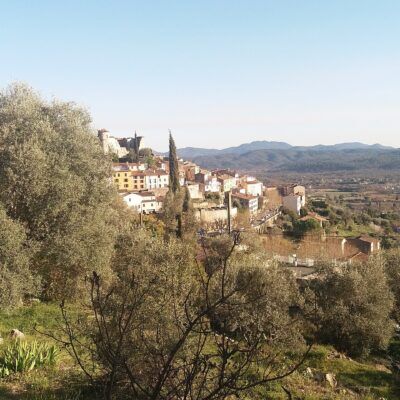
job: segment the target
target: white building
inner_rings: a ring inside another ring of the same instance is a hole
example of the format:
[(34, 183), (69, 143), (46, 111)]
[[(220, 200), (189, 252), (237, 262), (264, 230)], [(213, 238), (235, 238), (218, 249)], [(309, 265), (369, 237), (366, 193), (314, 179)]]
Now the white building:
[(207, 192), (217, 193), (221, 192), (221, 182), (219, 181), (218, 180), (216, 176), (212, 176), (205, 182), (204, 187), (204, 191)]
[[(226, 206), (220, 206), (218, 207), (212, 207), (200, 208), (195, 210), (195, 215), (198, 220), (203, 223), (214, 223), (219, 221), (228, 222), (228, 211)], [(231, 218), (235, 218), (237, 215), (237, 208), (232, 206), (231, 211)]]
[(150, 190), (158, 188), (168, 187), (169, 185), (169, 174), (164, 170), (158, 169), (160, 170), (146, 170), (145, 173), (145, 189)]
[(246, 194), (254, 196), (261, 196), (263, 192), (263, 183), (255, 179), (250, 179), (252, 180), (246, 180), (243, 184)]
[(202, 193), (200, 192), (199, 183), (195, 183), (189, 182), (191, 183), (187, 183), (186, 185), (188, 189), (191, 199), (202, 199), (203, 197)]
[(123, 195), (123, 199), (126, 204), (131, 208), (140, 213), (147, 214), (155, 213), (160, 212), (163, 206), (163, 202), (155, 196), (155, 194), (151, 192), (138, 192), (136, 193), (128, 193)]
[(112, 171), (143, 171), (147, 169), (148, 167), (146, 163), (131, 163), (125, 162), (127, 163), (113, 163), (112, 169), (114, 170)]
[(303, 205), (303, 196), (297, 195), (290, 195), (282, 197), (283, 207), (289, 210), (294, 212), (298, 215), (300, 215), (300, 211)]

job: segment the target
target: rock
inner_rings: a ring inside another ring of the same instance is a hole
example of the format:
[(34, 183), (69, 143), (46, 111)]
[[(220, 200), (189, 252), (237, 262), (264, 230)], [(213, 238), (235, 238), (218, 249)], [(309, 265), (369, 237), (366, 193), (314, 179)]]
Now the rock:
[(337, 384), (336, 378), (334, 374), (330, 373), (317, 372), (314, 376), (315, 380), (320, 383), (328, 383), (331, 388), (334, 388), (338, 385)]
[(25, 336), (22, 332), (17, 329), (12, 329), (10, 333), (10, 337), (13, 339), (17, 340), (21, 340), (25, 338)]
[(308, 377), (313, 378), (314, 375), (312, 369), (309, 367), (307, 367), (304, 373), (304, 375)]
[(332, 388), (335, 388), (337, 385), (337, 381), (335, 375), (331, 373), (327, 373), (326, 375), (325, 373), (325, 379)]

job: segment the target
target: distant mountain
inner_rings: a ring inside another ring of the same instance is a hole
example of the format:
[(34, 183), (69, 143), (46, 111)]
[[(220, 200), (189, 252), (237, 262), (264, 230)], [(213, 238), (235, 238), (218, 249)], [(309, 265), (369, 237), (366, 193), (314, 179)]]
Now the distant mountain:
[(178, 150), (178, 154), (185, 159), (191, 160), (203, 167), (211, 169), (222, 168), (228, 168), (245, 171), (255, 171), (322, 172), (347, 171), (354, 171), (366, 169), (393, 170), (400, 171), (400, 150), (380, 145), (368, 145), (360, 143), (346, 143), (328, 146), (324, 145), (297, 147), (292, 146), (286, 143), (274, 142), (254, 142), (221, 150), (211, 149), (198, 149), (188, 148)]
[(296, 149), (299, 151), (307, 151), (311, 150), (320, 151), (347, 150), (372, 149), (389, 150), (394, 148), (377, 144), (372, 145), (364, 144), (359, 142), (343, 143), (332, 145), (299, 146), (293, 146), (285, 142), (269, 141), (254, 141), (249, 143), (243, 144), (238, 146), (221, 149), (213, 149), (189, 147), (181, 148), (177, 150), (179, 156), (185, 159), (191, 159), (196, 157), (221, 155), (226, 154), (233, 154), (238, 155), (245, 154), (251, 151), (264, 150), (283, 150)]

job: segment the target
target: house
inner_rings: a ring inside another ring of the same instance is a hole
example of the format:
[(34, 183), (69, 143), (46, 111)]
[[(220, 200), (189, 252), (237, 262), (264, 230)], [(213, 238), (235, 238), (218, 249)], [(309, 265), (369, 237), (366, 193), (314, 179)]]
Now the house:
[(301, 206), (304, 207), (306, 202), (306, 194), (305, 187), (300, 185), (295, 184), (293, 185), (283, 186), (281, 189), (283, 197), (296, 195), (301, 197)]
[(369, 255), (374, 254), (380, 251), (380, 243), (379, 239), (369, 236), (361, 236), (355, 239), (348, 239), (348, 241), (352, 241), (360, 250), (362, 252)]
[(201, 188), (203, 188), (204, 192), (220, 193), (221, 189), (221, 184), (218, 180), (216, 176), (212, 175), (210, 171), (204, 170), (200, 170), (199, 172), (195, 174), (195, 182), (197, 182), (201, 184)]
[(200, 167), (194, 163), (189, 161), (184, 161), (179, 163), (179, 167), (180, 171), (184, 173), (185, 180), (190, 181), (195, 181), (195, 175), (200, 172)]
[(113, 163), (112, 168), (113, 172), (126, 171), (143, 171), (147, 169), (147, 164), (138, 162), (139, 163), (131, 163), (127, 162), (125, 163)]
[(300, 211), (303, 205), (303, 197), (299, 195), (295, 195), (291, 194), (292, 195), (284, 196), (282, 199), (282, 203), (283, 207), (289, 210), (294, 212), (298, 215), (300, 215)]
[(211, 172), (203, 169), (202, 169), (197, 173), (195, 175), (195, 181), (199, 183), (206, 184), (206, 182), (210, 179), (212, 175)]
[(150, 190), (158, 188), (168, 187), (169, 185), (169, 174), (164, 170), (159, 169), (157, 170), (148, 170), (144, 171), (145, 179), (145, 188), (146, 190)]
[(186, 186), (188, 189), (190, 196), (191, 199), (202, 199), (203, 197), (202, 193), (200, 191), (200, 184), (198, 183), (192, 182), (188, 182), (187, 181)]
[(221, 185), (221, 190), (224, 192), (228, 192), (237, 187), (237, 179), (233, 176), (226, 174), (222, 174), (224, 175), (218, 175), (217, 178)]
[[(202, 223), (214, 223), (220, 221), (227, 222), (228, 218), (228, 213), (227, 206), (217, 206), (219, 207), (213, 206), (215, 207), (207, 207), (197, 208), (195, 211), (195, 215), (198, 220)], [(237, 215), (237, 208), (232, 206), (231, 211), (231, 218), (235, 218)]]
[[(123, 191), (128, 192), (132, 191), (138, 188), (135, 188), (134, 183), (134, 179), (133, 181), (132, 176), (135, 174), (143, 174), (143, 172), (139, 171), (133, 171), (125, 169), (124, 170), (120, 169), (115, 169), (117, 170), (113, 170), (112, 174), (113, 182), (116, 187), (118, 191)], [(144, 186), (140, 189), (144, 189)]]
[(132, 191), (151, 190), (161, 188), (168, 187), (169, 183), (169, 175), (163, 170), (129, 170), (131, 169), (118, 170), (118, 169), (113, 171), (113, 181), (116, 186), (118, 191), (130, 192)]
[(141, 206), (143, 198), (139, 194), (139, 193), (134, 192), (136, 193), (127, 193), (122, 195), (123, 200), (129, 208), (131, 208), (139, 213), (143, 211)]
[(253, 177), (246, 177), (241, 183), (242, 188), (245, 190), (245, 193), (254, 196), (262, 196), (263, 192), (263, 184), (255, 178)]
[(123, 199), (127, 206), (131, 208), (140, 213), (147, 214), (156, 213), (162, 211), (163, 203), (160, 198), (157, 198), (153, 192), (143, 191), (145, 192), (137, 192), (127, 193), (123, 195)]
[(232, 193), (232, 203), (238, 202), (243, 209), (249, 210), (250, 214), (255, 214), (258, 210), (258, 198), (259, 197), (246, 194), (238, 193)]

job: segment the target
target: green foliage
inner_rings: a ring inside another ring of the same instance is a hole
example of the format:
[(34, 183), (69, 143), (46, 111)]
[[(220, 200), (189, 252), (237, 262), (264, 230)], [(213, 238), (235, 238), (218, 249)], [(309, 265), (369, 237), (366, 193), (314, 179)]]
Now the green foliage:
[(40, 343), (36, 341), (30, 342), (17, 340), (5, 349), (0, 356), (0, 377), (5, 377), (18, 372), (29, 372), (36, 368), (44, 366), (54, 365), (58, 355), (58, 350), (54, 345), (50, 345), (44, 342)]
[(179, 175), (179, 166), (176, 151), (176, 146), (173, 138), (170, 132), (169, 139), (169, 183), (170, 191), (174, 194), (175, 194), (180, 190)]
[(35, 250), (31, 262), (32, 270), (38, 271), (42, 278), (44, 295), (51, 298), (74, 297), (79, 291), (83, 278), (87, 271), (98, 270), (106, 274), (114, 240), (114, 228), (111, 222), (115, 217), (112, 205), (116, 196), (115, 190), (110, 182), (110, 161), (103, 153), (95, 134), (92, 130), (90, 117), (86, 111), (73, 104), (57, 101), (47, 102), (27, 86), (17, 84), (0, 93), (0, 194), (0, 201), (9, 217), (25, 227), (28, 242)]
[(339, 267), (327, 266), (323, 272), (323, 278), (315, 282), (313, 287), (318, 307), (318, 336), (324, 342), (330, 343), (340, 350), (345, 351), (352, 355), (365, 355), (374, 350), (382, 349), (386, 347), (393, 333), (393, 325), (390, 319), (390, 315), (393, 307), (393, 296), (390, 290), (385, 273), (383, 259), (376, 257), (365, 263), (346, 265)]
[(18, 306), (26, 296), (38, 294), (39, 280), (35, 278), (29, 268), (30, 254), (34, 249), (28, 247), (24, 226), (8, 217), (4, 209), (0, 203), (0, 299), (0, 309)]
[(293, 224), (293, 233), (296, 235), (301, 236), (311, 232), (321, 230), (320, 225), (317, 220), (312, 219), (308, 219), (304, 221), (300, 220), (295, 220)]
[(400, 249), (394, 249), (385, 252), (384, 255), (385, 265), (385, 269), (389, 285), (394, 296), (394, 301), (393, 316), (397, 323), (400, 323)]

